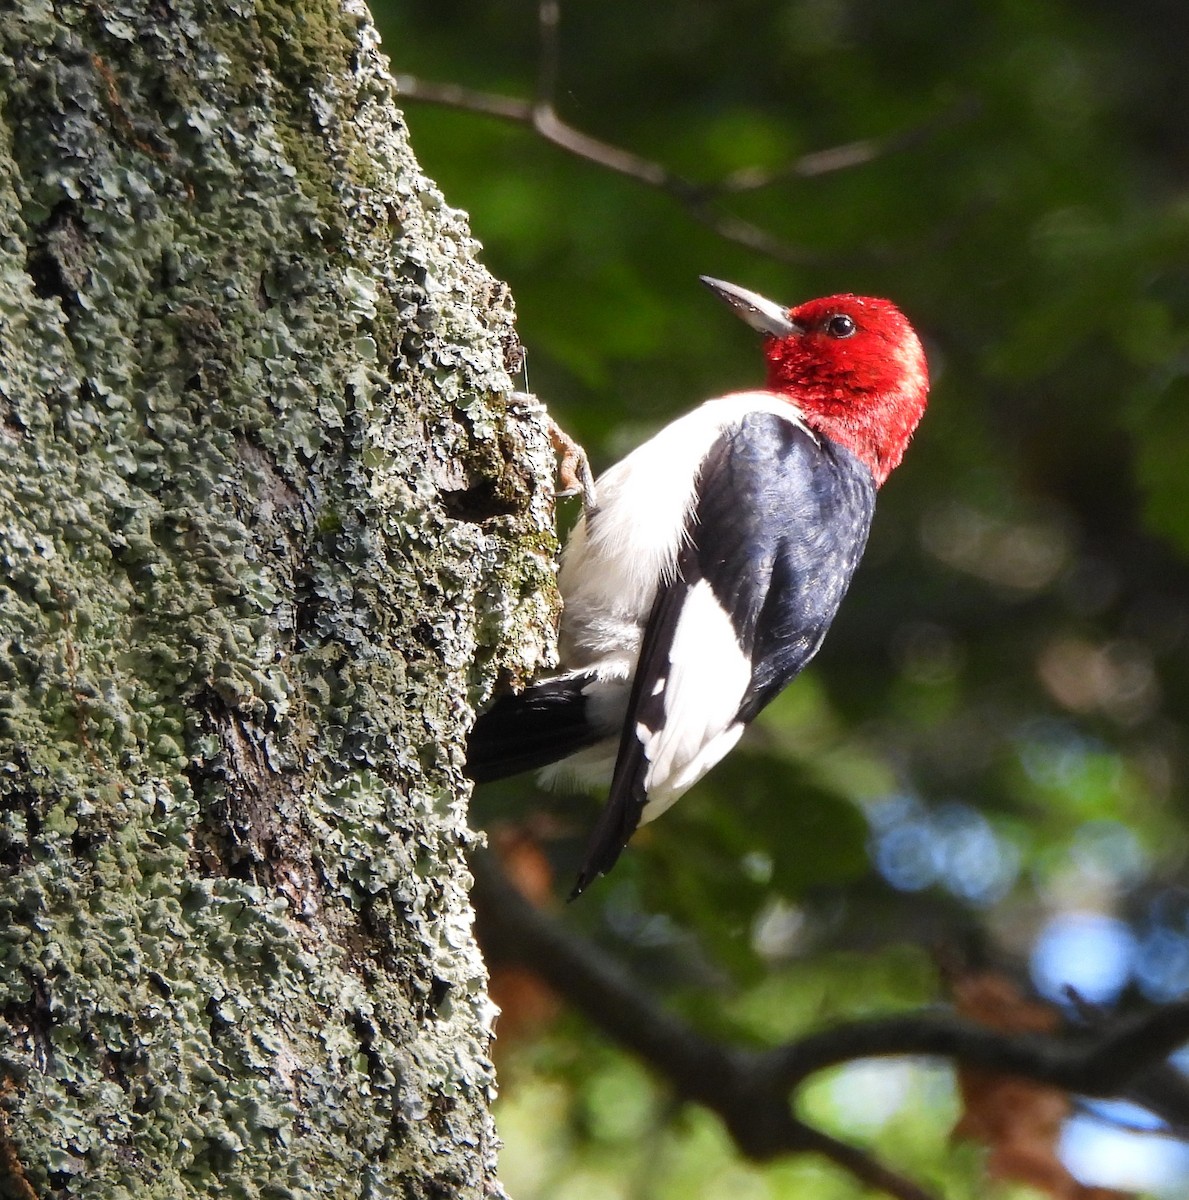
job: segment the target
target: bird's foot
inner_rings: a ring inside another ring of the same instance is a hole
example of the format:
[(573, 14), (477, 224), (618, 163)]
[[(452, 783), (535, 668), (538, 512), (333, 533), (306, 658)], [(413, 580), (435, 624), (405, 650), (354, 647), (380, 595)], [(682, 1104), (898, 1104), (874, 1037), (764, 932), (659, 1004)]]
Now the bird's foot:
[(556, 497), (563, 499), (581, 494), (585, 513), (589, 516), (596, 506), (597, 501), (594, 477), (585, 450), (560, 427), (537, 398), (529, 393), (517, 392), (512, 394), (511, 401), (524, 411), (530, 411), (541, 416), (546, 426), (552, 446), (558, 457)]
[(596, 506), (597, 500), (594, 477), (585, 450), (567, 434), (551, 417), (547, 417), (548, 426), (551, 442), (558, 457), (558, 482), (560, 486), (556, 493), (558, 497), (582, 496), (585, 513), (589, 515)]

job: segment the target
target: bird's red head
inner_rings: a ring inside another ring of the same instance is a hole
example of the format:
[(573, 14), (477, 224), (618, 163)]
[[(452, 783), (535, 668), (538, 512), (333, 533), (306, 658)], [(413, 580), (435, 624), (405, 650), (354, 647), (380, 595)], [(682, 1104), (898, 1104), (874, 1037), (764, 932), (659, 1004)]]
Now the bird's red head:
[(767, 362), (767, 387), (788, 397), (802, 411), (806, 424), (852, 451), (869, 466), (878, 487), (899, 463), (925, 408), (929, 375), (923, 348), (911, 325), (895, 305), (885, 300), (845, 294), (814, 300), (788, 310), (746, 290), (714, 280), (703, 280), (744, 319), (765, 335), (764, 351)]

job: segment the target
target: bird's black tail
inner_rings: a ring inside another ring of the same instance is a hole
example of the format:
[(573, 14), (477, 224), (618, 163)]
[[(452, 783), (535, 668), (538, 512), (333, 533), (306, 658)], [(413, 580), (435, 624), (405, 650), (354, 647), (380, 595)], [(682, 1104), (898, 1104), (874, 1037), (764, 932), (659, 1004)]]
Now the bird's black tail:
[(606, 731), (593, 727), (587, 718), (587, 699), (582, 690), (596, 678), (592, 673), (544, 680), (519, 693), (501, 696), (491, 708), (479, 716), (468, 740), (467, 773), (475, 782), (486, 782), (546, 766), (606, 738)]

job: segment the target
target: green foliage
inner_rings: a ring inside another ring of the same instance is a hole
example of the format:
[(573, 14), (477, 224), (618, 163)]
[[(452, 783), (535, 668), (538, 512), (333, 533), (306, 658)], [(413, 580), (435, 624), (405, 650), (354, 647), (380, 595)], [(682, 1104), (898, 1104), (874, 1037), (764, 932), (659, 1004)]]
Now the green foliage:
[[(412, 103), (406, 109), (419, 155), (452, 202), (468, 208), (490, 266), (513, 287), (534, 390), (602, 466), (697, 400), (757, 381), (756, 344), (695, 283), (705, 271), (791, 302), (840, 290), (891, 295), (925, 335), (934, 381), (932, 407), (904, 465), (884, 491), (865, 564), (814, 668), (764, 715), (737, 753), (634, 844), (619, 868), (566, 916), (611, 943), (710, 1025), (726, 1021), (727, 1000), (775, 991), (798, 1017), (771, 1036), (789, 1036), (864, 1003), (876, 1010), (905, 1002), (892, 983), (857, 970), (854, 950), (878, 964), (944, 929), (958, 946), (974, 926), (1018, 964), (1048, 916), (1069, 906), (1109, 910), (1142, 927), (1151, 906), (1184, 872), (1189, 643), (1189, 217), (1181, 182), (1186, 135), (1185, 16), (1173, 6), (1144, 2), (879, 5), (872, 0), (753, 0), (734, 4), (562, 5), (558, 111), (576, 126), (706, 184), (742, 169), (772, 170), (829, 147), (889, 139), (871, 161), (823, 174), (788, 173), (771, 185), (716, 202), (799, 249), (798, 266), (783, 265), (716, 237), (670, 198), (550, 147), (524, 128)], [(377, 10), (398, 72), (528, 98), (538, 72), (534, 4), (390, 2)], [(627, 1139), (665, 1142), (666, 1164), (651, 1182), (565, 1184), (565, 1195), (665, 1195), (680, 1177), (689, 1195), (852, 1196), (853, 1185), (815, 1164), (798, 1162), (755, 1173), (739, 1167), (701, 1116), (670, 1125), (655, 1097), (657, 1132)], [(923, 1090), (895, 1121), (896, 1162), (946, 1195), (974, 1195), (974, 1162), (944, 1145), (954, 1101)], [(1001, 857), (997, 888), (975, 896), (961, 855), (976, 834)], [(907, 868), (910, 842), (946, 859), (917, 890), (896, 893), (887, 871)], [(509, 1099), (504, 1129), (514, 1143), (524, 1115), (552, 1086), (547, 1071)], [(544, 799), (574, 830), (556, 852), (564, 876), (591, 808)], [(597, 1122), (566, 1146), (594, 1174), (604, 1137)], [(808, 1007), (796, 997), (827, 977), (830, 1000)], [(604, 1086), (592, 1067), (585, 1104)]]

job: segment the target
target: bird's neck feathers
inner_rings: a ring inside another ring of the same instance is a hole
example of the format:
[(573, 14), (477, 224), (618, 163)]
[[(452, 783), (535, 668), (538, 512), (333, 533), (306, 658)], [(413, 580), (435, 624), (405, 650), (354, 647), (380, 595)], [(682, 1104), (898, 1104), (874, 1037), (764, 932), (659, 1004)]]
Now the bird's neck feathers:
[(807, 338), (768, 339), (765, 346), (768, 369), (767, 386), (795, 403), (809, 427), (850, 450), (869, 467), (878, 488), (899, 463), (926, 406), (928, 387), (927, 365), (921, 344), (906, 322), (891, 336), (826, 342), (813, 336), (815, 344), (805, 345)]
[(859, 405), (852, 399), (840, 404), (832, 398), (821, 399), (797, 394), (793, 396), (808, 427), (851, 451), (871, 470), (876, 486), (880, 487), (902, 459), (912, 435), (925, 409), (925, 392), (917, 388), (867, 395)]

